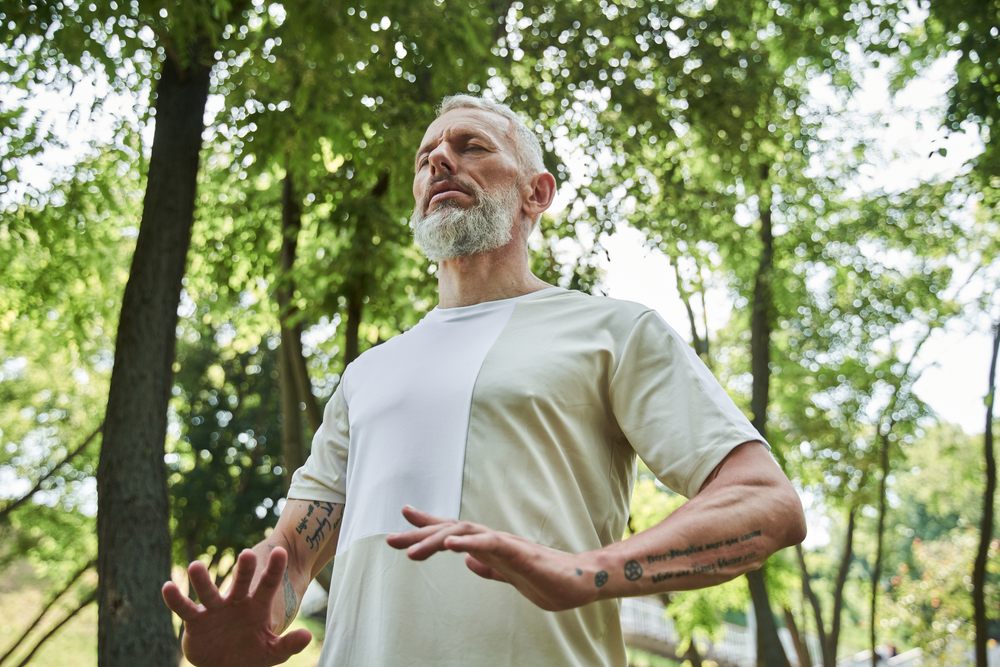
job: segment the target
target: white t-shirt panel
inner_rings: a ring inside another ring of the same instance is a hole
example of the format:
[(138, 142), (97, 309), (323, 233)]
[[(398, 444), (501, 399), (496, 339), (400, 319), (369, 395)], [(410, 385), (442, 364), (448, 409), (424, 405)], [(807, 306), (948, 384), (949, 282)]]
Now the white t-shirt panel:
[(337, 550), (344, 551), (358, 538), (412, 529), (400, 512), (408, 504), (439, 517), (458, 519), (469, 412), (473, 390), (483, 358), (499, 335), (517, 303), (559, 289), (551, 288), (519, 297), (448, 309), (435, 308), (409, 331), (365, 352), (348, 367), (337, 390), (342, 394), (342, 405), (333, 405), (335, 421), (343, 409), (350, 441), (345, 449), (339, 432), (327, 430), (323, 436), (333, 438), (329, 445), (319, 442), (321, 451), (311, 453), (300, 474), (294, 475), (289, 497), (302, 497), (308, 490), (298, 480), (320, 480), (331, 475), (316, 469), (333, 467), (338, 495), (342, 493), (346, 504)]

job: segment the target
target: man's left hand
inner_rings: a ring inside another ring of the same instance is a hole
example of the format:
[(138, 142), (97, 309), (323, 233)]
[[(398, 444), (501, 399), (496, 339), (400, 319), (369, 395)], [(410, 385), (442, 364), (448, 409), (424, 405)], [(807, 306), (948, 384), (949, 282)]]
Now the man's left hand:
[(441, 551), (465, 552), (465, 563), (470, 570), (481, 577), (510, 584), (533, 603), (546, 611), (559, 611), (579, 607), (596, 599), (597, 591), (593, 585), (586, 587), (586, 582), (593, 580), (596, 571), (584, 564), (585, 556), (569, 554), (551, 549), (507, 533), (493, 530), (480, 524), (437, 517), (407, 506), (402, 511), (404, 516), (416, 529), (387, 536), (387, 543), (397, 549), (406, 549), (408, 557), (413, 560), (422, 561)]

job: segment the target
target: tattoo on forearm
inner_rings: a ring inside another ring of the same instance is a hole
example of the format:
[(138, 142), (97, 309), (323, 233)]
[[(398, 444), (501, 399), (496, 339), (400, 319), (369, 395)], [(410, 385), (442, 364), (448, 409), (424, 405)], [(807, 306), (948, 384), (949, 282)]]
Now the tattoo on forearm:
[(608, 575), (606, 571), (602, 570), (595, 574), (595, 586), (599, 588), (603, 586), (608, 580)]
[(336, 531), (340, 524), (343, 516), (343, 509), (335, 519), (331, 519), (335, 509), (335, 504), (328, 502), (312, 501), (306, 510), (306, 514), (296, 526), (296, 532), (300, 534), (309, 529), (309, 519), (315, 516), (316, 522), (311, 534), (306, 534), (305, 539), (310, 549), (317, 550), (321, 548), (327, 537)]
[(284, 575), (284, 588), (283, 588), (285, 607), (285, 628), (291, 622), (295, 615), (298, 606), (298, 602), (295, 590), (290, 579), (290, 568), (286, 568)]
[[(728, 554), (717, 557), (714, 562), (691, 562), (687, 569), (669, 572), (651, 573), (651, 580), (653, 584), (698, 574), (723, 572), (728, 568), (752, 561), (758, 556), (757, 551), (733, 554), (731, 548)], [(671, 549), (662, 553), (645, 555), (647, 565), (664, 561), (670, 561), (680, 557), (704, 555), (715, 550), (752, 541), (763, 536), (760, 529), (715, 542), (689, 545), (681, 549)], [(629, 561), (625, 566), (626, 578), (633, 580), (641, 577), (641, 568), (636, 561)]]
[[(657, 554), (651, 554), (646, 556), (647, 565), (657, 562), (672, 560), (679, 557), (698, 554), (719, 549), (726, 546), (731, 546), (760, 537), (762, 534), (762, 530), (755, 530), (740, 536), (729, 538), (712, 543), (698, 544), (693, 544), (681, 549), (671, 549), (665, 552)], [(749, 555), (744, 558), (750, 559)]]
[(684, 570), (677, 572), (668, 572), (652, 575), (652, 583), (658, 583), (662, 581), (684, 577), (691, 575), (691, 570)]
[(641, 578), (643, 571), (642, 566), (635, 560), (630, 560), (624, 564), (624, 574), (627, 580), (631, 581), (635, 581)]

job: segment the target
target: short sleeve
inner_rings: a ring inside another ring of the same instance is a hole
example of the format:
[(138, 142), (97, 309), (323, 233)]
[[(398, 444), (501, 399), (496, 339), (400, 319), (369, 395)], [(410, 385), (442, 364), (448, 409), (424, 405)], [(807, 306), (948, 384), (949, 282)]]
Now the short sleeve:
[(311, 452), (304, 465), (294, 473), (287, 497), (304, 500), (315, 500), (338, 503), (344, 503), (346, 498), (346, 484), (347, 462), (350, 438), (347, 408), (343, 394), (343, 382), (341, 382), (325, 408), (323, 422), (313, 438)]
[(686, 341), (682, 338), (654, 311), (647, 311), (640, 316), (628, 336), (611, 379), (610, 394), (612, 409), (621, 429), (634, 450), (661, 482), (689, 499), (699, 491), (705, 479), (732, 449), (744, 442), (755, 440), (767, 444)]

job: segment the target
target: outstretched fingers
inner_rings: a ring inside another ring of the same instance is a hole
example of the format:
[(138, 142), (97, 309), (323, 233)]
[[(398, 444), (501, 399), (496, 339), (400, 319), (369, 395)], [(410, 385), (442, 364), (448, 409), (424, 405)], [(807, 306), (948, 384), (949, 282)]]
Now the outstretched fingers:
[(188, 571), (190, 583), (198, 597), (200, 603), (207, 609), (217, 608), (222, 605), (224, 601), (217, 587), (203, 562), (195, 561), (189, 565)]
[(194, 620), (200, 612), (198, 606), (185, 595), (180, 590), (173, 582), (166, 582), (162, 588), (162, 595), (166, 604), (181, 620), (186, 622)]
[(411, 506), (407, 505), (402, 508), (402, 514), (410, 523), (418, 528), (422, 528), (426, 526), (451, 522), (451, 520), (435, 516), (417, 509)]
[(252, 582), (256, 567), (257, 559), (253, 551), (248, 549), (241, 552), (237, 559), (233, 581), (229, 591), (225, 598), (230, 601), (236, 601), (241, 600), (247, 597)]
[(487, 531), (485, 527), (469, 522), (462, 521), (444, 525), (438, 530), (427, 536), (419, 542), (410, 546), (407, 550), (408, 557), (413, 560), (423, 560), (440, 551), (448, 550), (447, 540), (452, 539), (456, 536), (465, 535)]
[(393, 547), (399, 549), (404, 549), (424, 540), (428, 537), (441, 530), (443, 524), (435, 524), (416, 529), (388, 535), (386, 539), (388, 544)]
[(503, 539), (501, 534), (495, 531), (476, 531), (478, 532), (460, 533), (447, 536), (444, 542), (444, 547), (452, 551), (463, 553), (487, 553), (502, 558), (513, 558), (516, 554), (516, 550)]
[(266, 567), (253, 594), (253, 598), (258, 598), (265, 602), (270, 603), (273, 599), (278, 588), (282, 581), (283, 576), (287, 563), (287, 553), (282, 547), (275, 547), (270, 553)]

